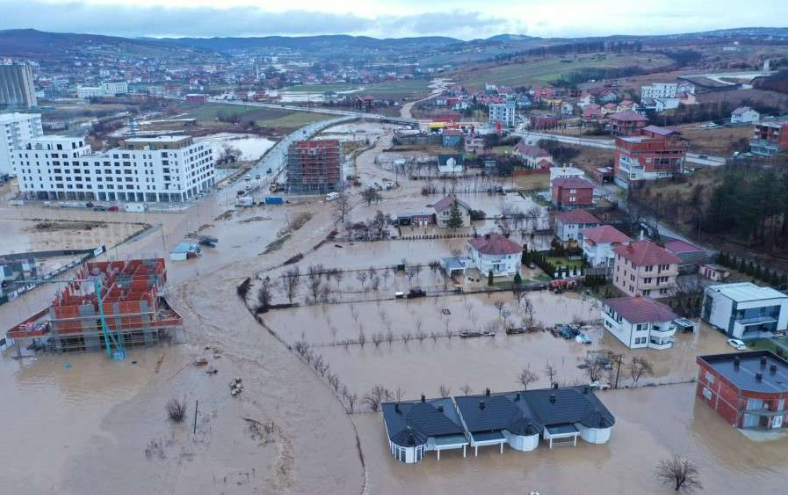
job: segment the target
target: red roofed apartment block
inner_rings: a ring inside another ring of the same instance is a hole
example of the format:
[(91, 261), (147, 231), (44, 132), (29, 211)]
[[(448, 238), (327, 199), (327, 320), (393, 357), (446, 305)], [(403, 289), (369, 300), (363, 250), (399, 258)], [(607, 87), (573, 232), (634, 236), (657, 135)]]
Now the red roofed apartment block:
[(588, 180), (577, 177), (560, 177), (551, 181), (552, 197), (552, 202), (555, 207), (559, 209), (564, 209), (585, 208), (593, 206), (593, 200), (594, 184)]
[(627, 295), (634, 296), (669, 297), (676, 291), (676, 278), (678, 274), (678, 267), (681, 260), (653, 242), (646, 240), (642, 240), (633, 243), (628, 246), (620, 246), (614, 249), (615, 257), (613, 284)]
[(642, 185), (643, 181), (669, 178), (683, 173), (688, 143), (675, 131), (655, 126), (647, 126), (634, 135), (616, 138), (616, 155), (614, 163), (614, 179), (619, 186), (627, 188), (631, 185), (637, 186)]
[(475, 238), (469, 241), (472, 258), (481, 275), (486, 276), (491, 270), (494, 276), (513, 276), (519, 272), (520, 268), (522, 253), (522, 246), (497, 233), (490, 233), (480, 237)]
[(612, 135), (617, 136), (626, 136), (634, 134), (641, 128), (646, 126), (648, 122), (647, 118), (640, 114), (631, 110), (624, 110), (626, 111), (617, 112), (609, 115), (609, 129)]

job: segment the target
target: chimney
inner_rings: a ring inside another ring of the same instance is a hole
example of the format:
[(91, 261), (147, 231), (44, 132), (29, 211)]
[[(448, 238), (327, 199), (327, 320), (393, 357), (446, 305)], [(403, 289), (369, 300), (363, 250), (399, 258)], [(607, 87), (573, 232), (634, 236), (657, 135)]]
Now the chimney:
[(775, 375), (777, 371), (777, 365), (775, 364), (771, 364), (770, 367), (770, 374)]
[(586, 394), (588, 394), (590, 390), (590, 386), (589, 385), (585, 385), (583, 389), (583, 393)]
[(490, 239), (490, 234), (488, 233), (486, 234), (485, 235), (485, 239), (488, 240)]
[(444, 411), (444, 407), (441, 405), (440, 404), (437, 408), (438, 412), (443, 413)]
[(397, 401), (397, 403), (395, 403), (395, 412), (399, 414), (401, 412), (400, 409), (400, 405)]
[(515, 399), (514, 397), (515, 402), (519, 401), (521, 397), (519, 391), (517, 394), (516, 392)]
[(491, 393), (490, 388), (486, 388), (485, 393), (486, 396), (490, 396)]
[(735, 356), (733, 361), (733, 365), (735, 370), (738, 370), (740, 365), (740, 358), (737, 356)]
[(556, 400), (556, 395), (555, 393), (551, 393), (549, 397), (549, 399), (550, 403), (555, 404)]
[(767, 363), (767, 358), (766, 356), (762, 356), (760, 359), (760, 362), (761, 368), (765, 368)]
[(484, 410), (486, 406), (485, 401), (484, 402), (483, 400), (479, 402), (479, 408), (482, 410)]
[(426, 402), (426, 398), (424, 394), (421, 394), (421, 402), (424, 403)]
[(761, 382), (763, 378), (763, 374), (761, 372), (757, 372), (755, 375), (755, 377), (756, 381)]
[(558, 382), (553, 382), (552, 384), (552, 388), (554, 389), (558, 389), (559, 385)]

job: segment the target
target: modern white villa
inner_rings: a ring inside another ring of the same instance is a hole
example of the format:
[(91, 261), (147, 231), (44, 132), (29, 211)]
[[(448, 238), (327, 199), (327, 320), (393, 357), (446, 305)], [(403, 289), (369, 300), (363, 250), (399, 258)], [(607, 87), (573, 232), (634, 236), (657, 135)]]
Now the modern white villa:
[(486, 276), (492, 271), (494, 277), (512, 277), (520, 271), (522, 252), (522, 246), (497, 233), (489, 233), (482, 236), (469, 240), (469, 250), (474, 264), (482, 276)]
[(744, 340), (772, 336), (777, 331), (785, 331), (788, 327), (788, 295), (768, 287), (761, 287), (749, 282), (722, 284), (705, 287), (703, 306), (701, 315), (703, 319), (730, 337)]
[(579, 235), (579, 239), (582, 243), (583, 255), (590, 266), (597, 268), (603, 267), (611, 271), (613, 267), (615, 259), (614, 249), (619, 246), (632, 244), (632, 239), (615, 228), (608, 225), (604, 225), (596, 228), (582, 230)]
[(673, 347), (676, 328), (674, 322), (678, 317), (668, 306), (649, 297), (635, 296), (609, 299), (605, 300), (603, 304), (602, 314), (605, 328), (626, 346), (631, 349), (642, 348), (651, 348), (659, 350), (667, 349)]
[(609, 439), (616, 419), (588, 386), (554, 388), (498, 393), (491, 393), (488, 388), (484, 394), (437, 399), (426, 399), (423, 395), (421, 400), (383, 404), (383, 417), (392, 455), (402, 463), (416, 463), (423, 459), (425, 452), (435, 451), (439, 461), (441, 450), (462, 450), (464, 458), (470, 445), (476, 457), (480, 447), (497, 447), (502, 455), (506, 445), (515, 450), (526, 452), (534, 451), (543, 439), (550, 448), (559, 445), (577, 445), (578, 438), (593, 444), (605, 444)]

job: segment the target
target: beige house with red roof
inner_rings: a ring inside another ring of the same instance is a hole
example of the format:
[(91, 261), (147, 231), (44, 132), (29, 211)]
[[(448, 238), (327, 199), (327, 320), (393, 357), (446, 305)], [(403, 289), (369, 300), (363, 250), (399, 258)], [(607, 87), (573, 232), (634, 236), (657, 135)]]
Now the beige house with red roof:
[(678, 317), (668, 306), (648, 297), (636, 297), (624, 297), (604, 300), (602, 314), (605, 328), (628, 348), (651, 348), (662, 350), (673, 346), (676, 329), (674, 321)]
[(579, 236), (582, 246), (584, 256), (589, 265), (596, 268), (602, 267), (611, 269), (612, 270), (615, 258), (614, 249), (620, 246), (626, 246), (632, 243), (632, 239), (615, 228), (608, 225), (604, 225), (596, 228), (581, 230)]
[(435, 212), (436, 224), (442, 228), (448, 228), (448, 223), (451, 216), (452, 205), (455, 201), (457, 202), (459, 211), (462, 218), (462, 227), (469, 227), (471, 223), (470, 213), (471, 209), (469, 205), (453, 194), (449, 194), (434, 204), (433, 208)]
[(676, 280), (680, 259), (656, 244), (648, 240), (640, 240), (625, 246), (619, 246), (614, 249), (615, 257), (613, 279), (613, 285), (629, 296), (648, 296), (657, 298), (673, 296), (676, 289)]
[(471, 258), (483, 277), (492, 271), (494, 277), (512, 277), (520, 271), (522, 252), (522, 246), (497, 233), (491, 233), (469, 240)]

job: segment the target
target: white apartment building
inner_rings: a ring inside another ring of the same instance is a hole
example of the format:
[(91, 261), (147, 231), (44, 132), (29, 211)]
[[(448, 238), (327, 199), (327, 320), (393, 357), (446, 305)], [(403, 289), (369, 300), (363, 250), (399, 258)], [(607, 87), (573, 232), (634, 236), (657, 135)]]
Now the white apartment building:
[(788, 327), (788, 295), (768, 287), (760, 287), (750, 282), (735, 283), (714, 285), (705, 287), (702, 314), (702, 319), (706, 321), (730, 337), (738, 339), (750, 339), (768, 337), (779, 331), (785, 331)]
[(116, 81), (114, 82), (102, 82), (101, 86), (105, 94), (111, 96), (119, 95), (128, 93), (128, 83), (125, 81)]
[(489, 117), (489, 123), (493, 125), (499, 123), (504, 127), (510, 128), (515, 126), (516, 111), (516, 107), (514, 103), (497, 103), (488, 105)]
[(26, 141), (23, 149), (15, 152), (20, 191), (38, 199), (152, 202), (182, 202), (195, 197), (198, 193), (209, 190), (215, 181), (214, 156), (210, 142), (196, 142), (189, 136), (169, 136), (127, 139), (122, 147), (95, 154), (83, 138), (59, 136), (46, 136)]
[(0, 114), (0, 175), (13, 174), (15, 168), (13, 159), (14, 155), (13, 151), (21, 147), (23, 141), (37, 138), (43, 135), (42, 123), (40, 114), (9, 113), (5, 114)]
[(654, 83), (650, 85), (641, 86), (641, 99), (650, 98), (676, 98), (680, 93), (695, 94), (695, 86), (689, 83), (683, 82), (681, 83)]

